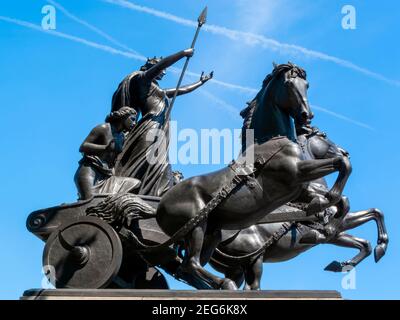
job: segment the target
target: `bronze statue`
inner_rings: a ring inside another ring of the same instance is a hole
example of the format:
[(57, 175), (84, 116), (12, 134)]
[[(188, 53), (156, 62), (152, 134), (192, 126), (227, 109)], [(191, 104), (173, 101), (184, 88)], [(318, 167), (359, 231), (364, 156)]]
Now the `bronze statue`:
[(129, 192), (139, 187), (140, 180), (132, 178), (119, 177), (114, 175), (114, 167), (116, 159), (119, 153), (122, 152), (125, 138), (125, 133), (132, 129), (136, 121), (136, 110), (125, 106), (116, 111), (111, 112), (106, 118), (106, 122), (95, 127), (85, 139), (80, 147), (79, 151), (83, 154), (83, 158), (79, 161), (79, 165), (74, 178), (78, 191), (79, 199), (82, 200), (90, 199), (95, 193), (110, 193)]
[[(164, 77), (167, 68), (184, 57), (191, 57), (195, 51), (191, 48), (179, 52), (165, 58), (151, 58), (141, 67), (140, 71), (133, 72), (122, 81), (113, 96), (112, 103), (112, 110), (114, 111), (125, 105), (132, 107), (142, 116), (138, 123), (128, 136), (126, 145), (116, 164), (116, 174), (123, 176), (133, 177), (143, 181), (138, 194), (161, 196), (173, 185), (173, 179), (168, 157), (170, 104), (169, 99), (174, 97), (175, 93), (179, 95), (187, 94), (198, 88), (212, 78), (213, 74), (202, 75), (196, 83), (177, 89), (161, 89), (158, 82)], [(150, 136), (156, 130), (161, 130), (162, 136)], [(149, 156), (153, 156), (153, 161), (149, 161)]]
[[(198, 289), (236, 289), (246, 275), (246, 288), (259, 289), (262, 261), (280, 261), (291, 258), (319, 243), (328, 243), (359, 248), (361, 253), (345, 263), (332, 262), (326, 270), (339, 271), (358, 263), (372, 251), (367, 241), (350, 236), (344, 232), (372, 219), (378, 223), (378, 245), (375, 250), (376, 262), (384, 255), (388, 241), (382, 213), (374, 209), (348, 214), (349, 204), (341, 194), (351, 168), (346, 152), (327, 140), (323, 134), (308, 127), (312, 114), (307, 103), (306, 94), (307, 83), (304, 71), (293, 64), (277, 65), (246, 112), (244, 128), (255, 128), (255, 148), (255, 166), (244, 166), (236, 162), (218, 172), (181, 181), (181, 175), (176, 173), (176, 184), (161, 198), (149, 196), (119, 193), (109, 196), (99, 194), (79, 205), (71, 204), (40, 210), (31, 214), (27, 221), (28, 229), (46, 242), (43, 264), (55, 266), (56, 272), (54, 279), (56, 287), (107, 288), (169, 288), (155, 267), (160, 267), (175, 277)], [(330, 192), (320, 178), (333, 171), (339, 171), (338, 180)], [(202, 268), (209, 261), (218, 270), (226, 273), (226, 279), (220, 279)], [(262, 128), (263, 124), (258, 117), (272, 117), (277, 123), (271, 128)], [(232, 247), (220, 243), (235, 234), (243, 241), (232, 242)], [(250, 243), (239, 255), (234, 249), (243, 246), (243, 242)], [(290, 140), (297, 135), (292, 131), (296, 127), (299, 134), (297, 143)], [(99, 276), (95, 283), (91, 277), (95, 268)], [(107, 258), (107, 269), (97, 266)], [(289, 117), (294, 117), (295, 125), (288, 121)], [(284, 133), (291, 139), (277, 136)], [(293, 89), (302, 96), (291, 94)], [(298, 236), (293, 243), (294, 231)], [(147, 269), (153, 277), (148, 277)], [(103, 252), (94, 255), (90, 252)]]
[[(169, 129), (170, 112), (177, 95), (185, 94), (198, 88), (213, 77), (212, 72), (195, 83), (181, 88), (180, 85), (200, 29), (205, 22), (206, 10), (198, 18), (198, 27), (190, 49), (184, 50), (167, 57), (150, 59), (137, 71), (130, 74), (122, 81), (113, 95), (112, 110), (105, 123), (94, 128), (81, 146), (83, 157), (75, 177), (81, 201), (36, 211), (28, 217), (27, 228), (46, 243), (43, 258), (44, 267), (50, 266), (55, 270), (49, 277), (57, 288), (169, 288), (157, 267), (198, 289), (236, 289), (245, 280), (247, 289), (259, 289), (263, 261), (285, 261), (320, 243), (327, 243), (360, 249), (360, 253), (349, 261), (331, 263), (325, 270), (338, 271), (358, 264), (372, 251), (368, 241), (350, 236), (346, 231), (374, 219), (378, 226), (378, 244), (375, 249), (375, 261), (379, 260), (386, 252), (388, 241), (383, 215), (377, 208), (349, 214), (349, 203), (342, 193), (351, 172), (351, 166), (347, 152), (328, 140), (325, 135), (310, 126), (313, 115), (307, 100), (308, 83), (305, 70), (291, 63), (274, 65), (273, 71), (266, 77), (258, 94), (241, 113), (244, 118), (242, 151), (238, 159), (219, 171), (183, 180), (181, 172), (172, 172), (168, 159)], [(187, 58), (176, 89), (161, 89), (158, 83), (164, 75), (167, 68), (184, 57)], [(323, 177), (338, 171), (338, 178), (329, 190)], [(218, 270), (225, 274), (225, 278), (217, 277), (203, 267), (209, 262)], [(253, 130), (254, 139), (248, 143), (247, 130)], [(163, 131), (163, 135), (151, 135), (154, 130)], [(137, 114), (142, 116), (134, 127)], [(250, 154), (254, 154), (254, 161), (249, 161)], [(153, 162), (149, 162), (149, 155), (153, 155)]]

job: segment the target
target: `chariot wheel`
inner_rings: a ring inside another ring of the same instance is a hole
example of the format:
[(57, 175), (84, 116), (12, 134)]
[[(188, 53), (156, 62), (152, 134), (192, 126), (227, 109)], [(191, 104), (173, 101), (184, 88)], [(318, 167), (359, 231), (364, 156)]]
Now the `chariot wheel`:
[(117, 274), (121, 266), (123, 252), (121, 242), (117, 233), (110, 225), (98, 218), (85, 216), (77, 219), (76, 221), (62, 225), (55, 231), (51, 234), (46, 243), (43, 254), (43, 268), (46, 276), (51, 283), (57, 288), (71, 288), (94, 289), (106, 287), (113, 279)]

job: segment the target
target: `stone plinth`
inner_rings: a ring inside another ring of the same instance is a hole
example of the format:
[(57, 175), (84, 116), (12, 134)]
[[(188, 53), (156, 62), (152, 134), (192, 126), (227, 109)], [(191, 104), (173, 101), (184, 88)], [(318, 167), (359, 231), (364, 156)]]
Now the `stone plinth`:
[(286, 290), (236, 291), (204, 290), (145, 290), (117, 289), (99, 289), (95, 290), (89, 289), (32, 289), (24, 292), (20, 300), (338, 300), (342, 299), (341, 295), (338, 291), (322, 290), (324, 291), (312, 290), (305, 291), (301, 290)]

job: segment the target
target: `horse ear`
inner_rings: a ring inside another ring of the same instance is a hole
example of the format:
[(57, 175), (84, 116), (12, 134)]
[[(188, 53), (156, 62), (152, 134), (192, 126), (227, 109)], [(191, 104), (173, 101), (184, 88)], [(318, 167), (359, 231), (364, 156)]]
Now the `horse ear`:
[(286, 70), (284, 73), (283, 71), (284, 77), (285, 82), (289, 80), (291, 77), (291, 70)]
[(273, 61), (272, 64), (274, 69), (276, 69), (278, 65), (277, 63)]

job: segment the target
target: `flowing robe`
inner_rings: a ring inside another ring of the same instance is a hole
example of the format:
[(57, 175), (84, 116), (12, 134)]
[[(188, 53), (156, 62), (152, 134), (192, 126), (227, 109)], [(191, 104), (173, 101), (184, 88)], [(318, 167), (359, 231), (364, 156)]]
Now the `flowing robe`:
[[(172, 185), (173, 178), (168, 156), (170, 116), (168, 99), (164, 90), (159, 87), (157, 82), (153, 80), (151, 81), (146, 79), (143, 72), (137, 71), (127, 76), (120, 84), (113, 96), (112, 105), (112, 111), (116, 111), (125, 105), (135, 109), (141, 116), (141, 118), (131, 132), (127, 135), (123, 151), (118, 158), (115, 167), (115, 175), (136, 178), (142, 182), (137, 194), (157, 196), (162, 196)], [(161, 132), (164, 133), (161, 135), (154, 135)]]

